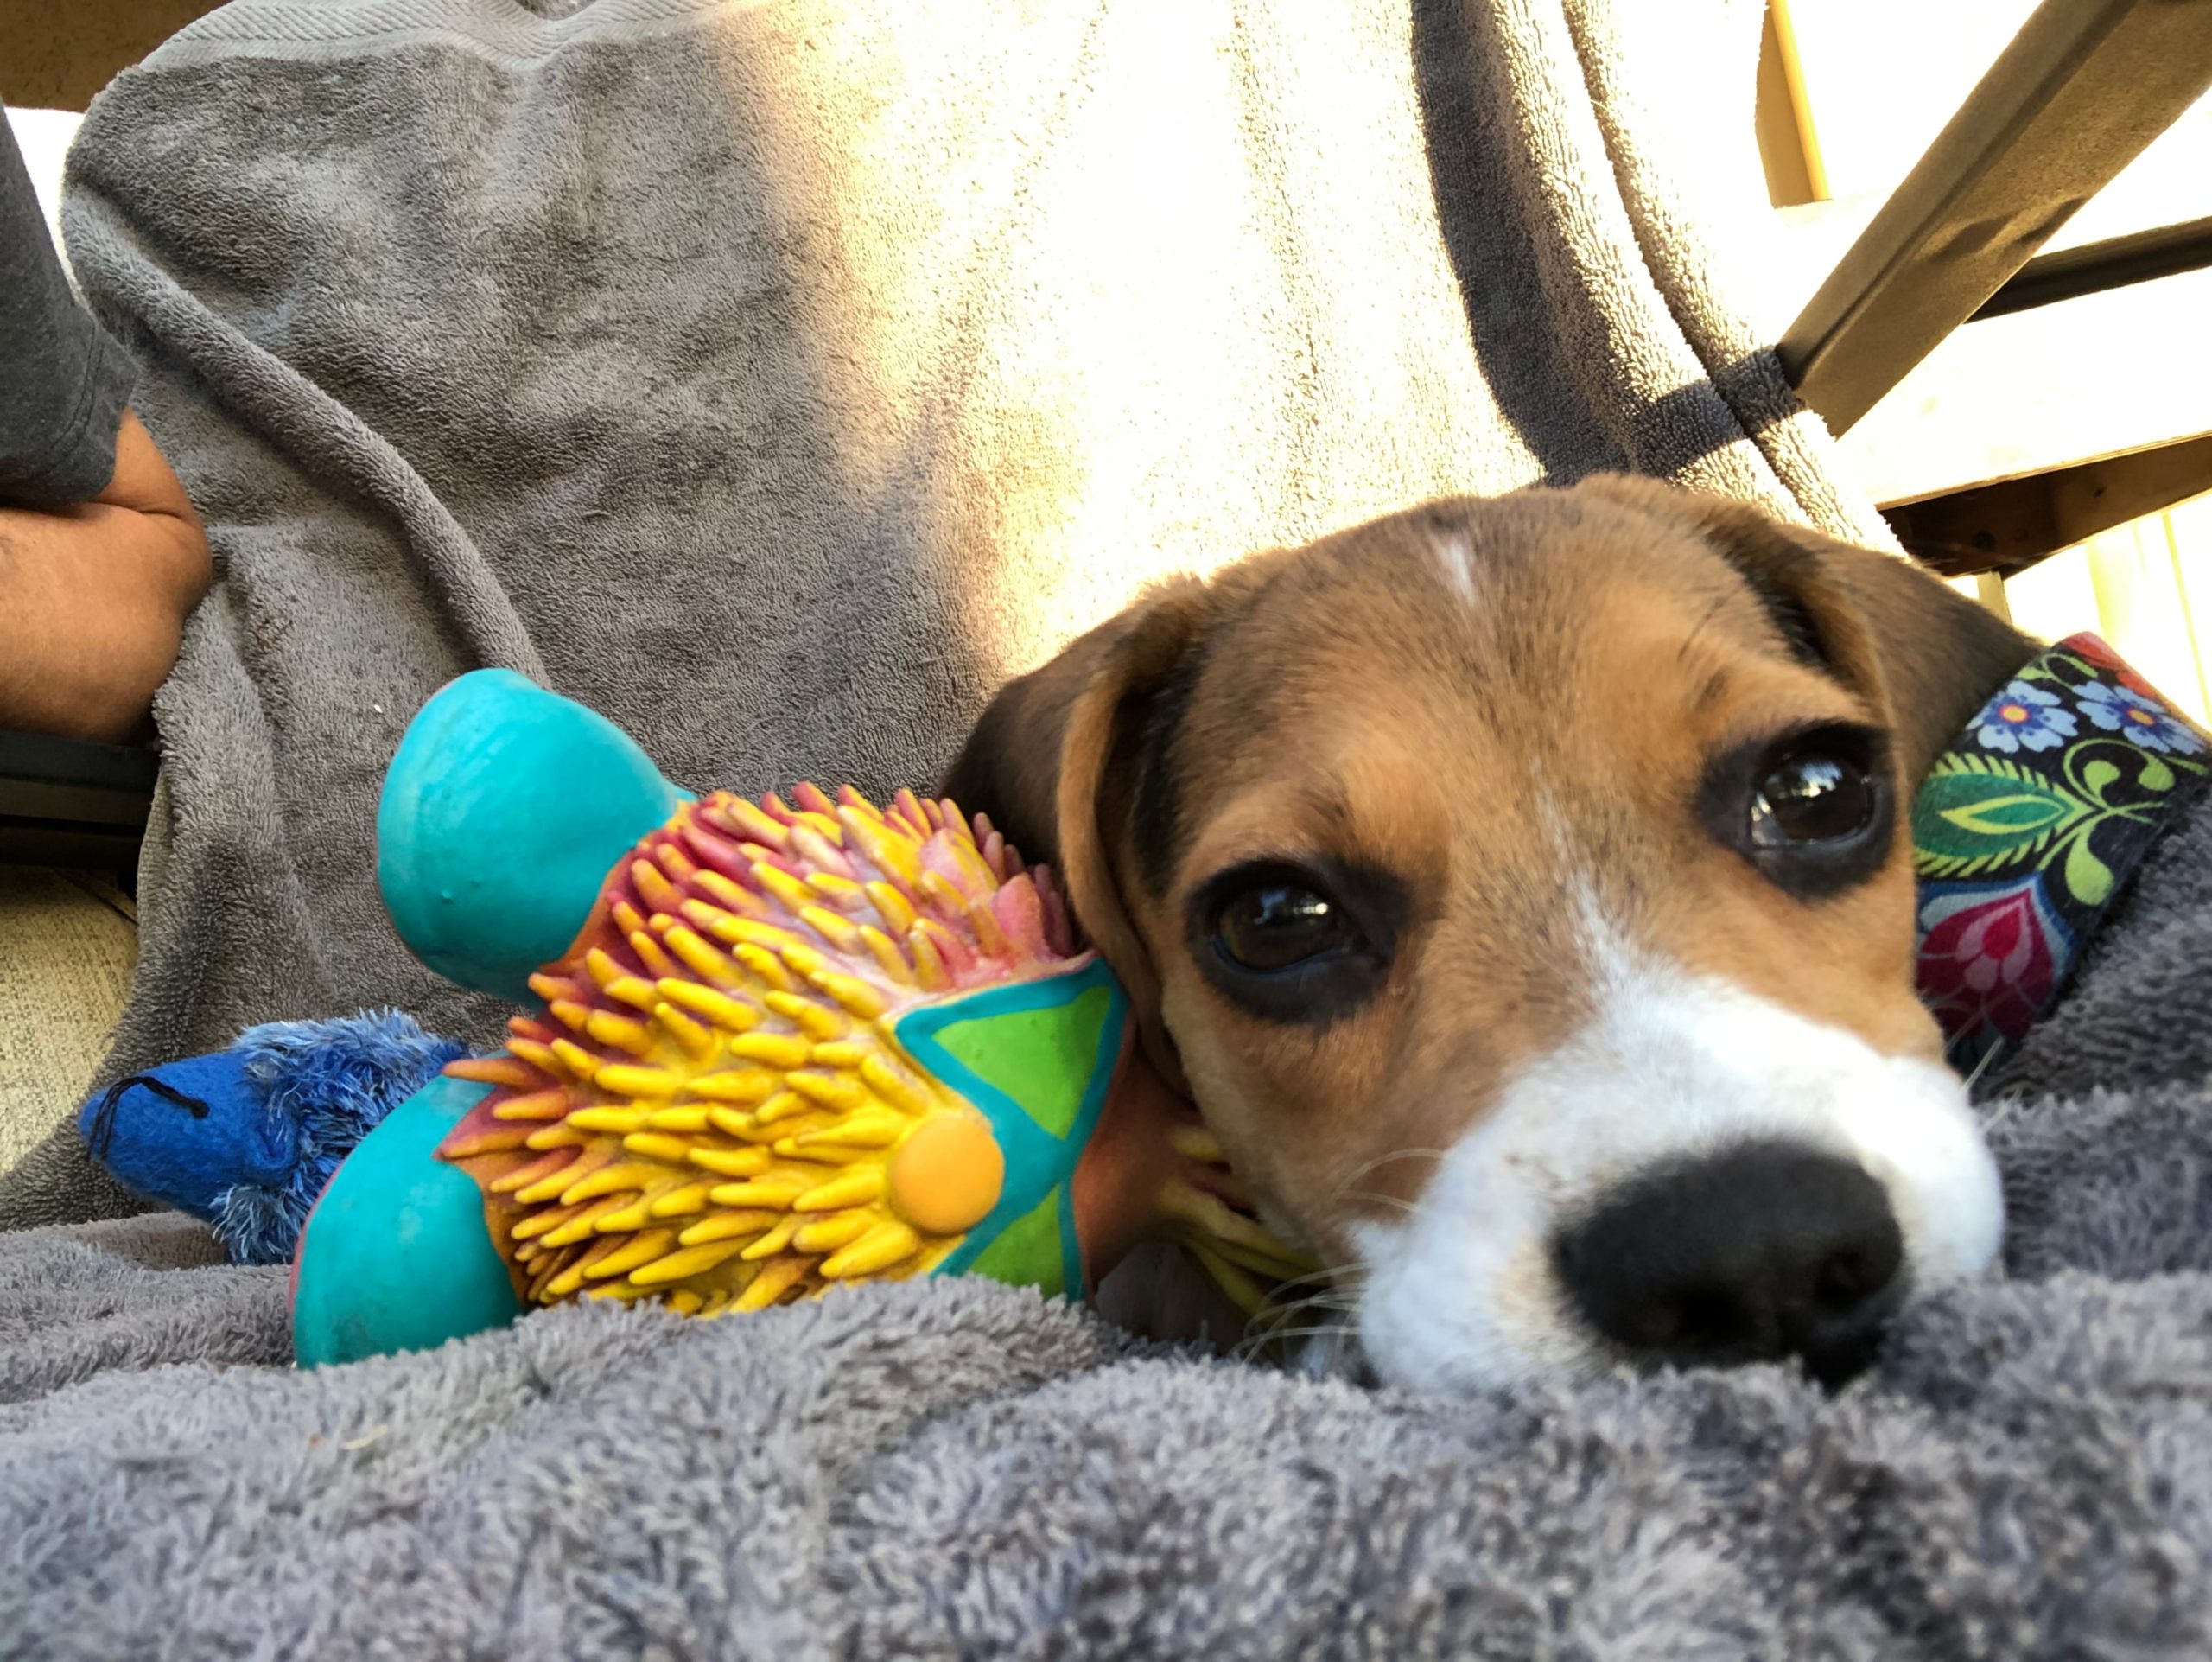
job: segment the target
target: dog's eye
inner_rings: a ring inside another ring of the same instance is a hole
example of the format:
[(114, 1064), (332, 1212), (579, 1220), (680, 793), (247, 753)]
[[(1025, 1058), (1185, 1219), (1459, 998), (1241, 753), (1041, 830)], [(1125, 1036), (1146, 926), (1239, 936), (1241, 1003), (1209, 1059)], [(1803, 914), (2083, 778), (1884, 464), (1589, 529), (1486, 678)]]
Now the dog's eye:
[(1360, 935), (1338, 907), (1325, 895), (1292, 882), (1268, 882), (1234, 895), (1223, 908), (1215, 928), (1215, 940), (1221, 953), (1241, 969), (1264, 973), (1285, 971), (1332, 951), (1357, 950)]
[(1315, 863), (1263, 858), (1222, 871), (1194, 890), (1186, 915), (1187, 940), (1199, 969), (1218, 992), (1260, 1019), (1282, 1024), (1323, 1026), (1366, 1005), (1386, 983), (1409, 903), (1402, 885), (1386, 871), (1332, 860)]
[(1714, 839), (1749, 858), (1770, 883), (1809, 901), (1842, 892), (1881, 870), (1893, 845), (1897, 813), (1889, 770), (1887, 736), (1878, 729), (1846, 721), (1813, 724), (1742, 744), (1713, 759), (1698, 792), (1696, 811)]
[(1775, 849), (1848, 837), (1867, 828), (1877, 806), (1875, 787), (1866, 769), (1853, 759), (1817, 749), (1807, 749), (1781, 759), (1759, 781), (1751, 802), (1751, 840), (1756, 849)]

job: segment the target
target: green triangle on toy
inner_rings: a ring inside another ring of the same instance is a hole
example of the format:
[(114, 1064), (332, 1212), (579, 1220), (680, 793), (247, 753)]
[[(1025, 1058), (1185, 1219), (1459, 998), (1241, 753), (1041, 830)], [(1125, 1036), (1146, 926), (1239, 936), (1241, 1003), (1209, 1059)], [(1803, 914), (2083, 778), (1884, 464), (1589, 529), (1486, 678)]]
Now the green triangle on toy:
[(1109, 988), (1095, 984), (1067, 1003), (1039, 1008), (1003, 1011), (950, 1023), (936, 1030), (936, 1042), (982, 1080), (1001, 1090), (1054, 1137), (1066, 1137), (1084, 1104), (1113, 1000)]
[(1048, 1297), (1061, 1296), (1067, 1289), (1061, 1215), (1065, 1187), (1056, 1186), (1030, 1211), (1007, 1225), (992, 1243), (967, 1265), (967, 1271), (1018, 1286), (1036, 1286)]

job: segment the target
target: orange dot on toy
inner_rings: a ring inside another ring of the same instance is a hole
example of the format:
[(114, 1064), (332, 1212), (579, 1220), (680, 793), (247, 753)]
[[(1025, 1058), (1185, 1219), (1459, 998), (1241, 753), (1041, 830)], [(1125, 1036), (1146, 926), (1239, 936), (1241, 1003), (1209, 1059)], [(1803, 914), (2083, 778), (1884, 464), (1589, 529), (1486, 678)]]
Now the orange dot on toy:
[(911, 1133), (895, 1154), (888, 1172), (890, 1203), (898, 1214), (918, 1229), (935, 1234), (955, 1234), (971, 1228), (988, 1214), (1000, 1198), (1004, 1177), (1004, 1157), (988, 1126), (981, 1119), (954, 1114), (925, 1122)]

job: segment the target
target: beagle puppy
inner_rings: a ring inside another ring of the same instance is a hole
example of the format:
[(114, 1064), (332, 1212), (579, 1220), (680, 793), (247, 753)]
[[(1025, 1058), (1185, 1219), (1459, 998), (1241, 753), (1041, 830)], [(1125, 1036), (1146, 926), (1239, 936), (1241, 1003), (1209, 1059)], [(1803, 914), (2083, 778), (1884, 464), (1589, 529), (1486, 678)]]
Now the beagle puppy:
[(1793, 1359), (1831, 1383), (1862, 1369), (1901, 1301), (1992, 1268), (2003, 1228), (1999, 1175), (1914, 984), (1914, 878), (1905, 820), (1915, 782), (1987, 694), (2034, 654), (2031, 641), (1908, 563), (1650, 481), (1611, 477), (1491, 500), (1449, 500), (1158, 589), (996, 697), (946, 779), (946, 793), (1059, 869), (1077, 918), (1129, 990), (1151, 1066), (1195, 1102), (1273, 1227), (1332, 1267), (1367, 1362), (1387, 1382), (1460, 1391), (1589, 1374), (1618, 1363), (1718, 1364)]

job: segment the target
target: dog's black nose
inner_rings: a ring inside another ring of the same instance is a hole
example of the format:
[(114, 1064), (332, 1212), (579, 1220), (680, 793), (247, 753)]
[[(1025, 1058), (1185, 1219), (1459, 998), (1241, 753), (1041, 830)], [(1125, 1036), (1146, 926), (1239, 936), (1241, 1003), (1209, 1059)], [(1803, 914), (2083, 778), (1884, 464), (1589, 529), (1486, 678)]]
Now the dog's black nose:
[(1599, 1332), (1645, 1360), (1688, 1366), (1738, 1364), (1796, 1357), (1823, 1384), (1837, 1385), (1867, 1366), (1902, 1294), (1904, 1250), (1898, 1226), (1882, 1186), (1854, 1162), (1799, 1145), (1759, 1143), (1644, 1175), (1611, 1195), (1554, 1241), (1554, 1257), (1562, 1281), (1582, 1315)]

